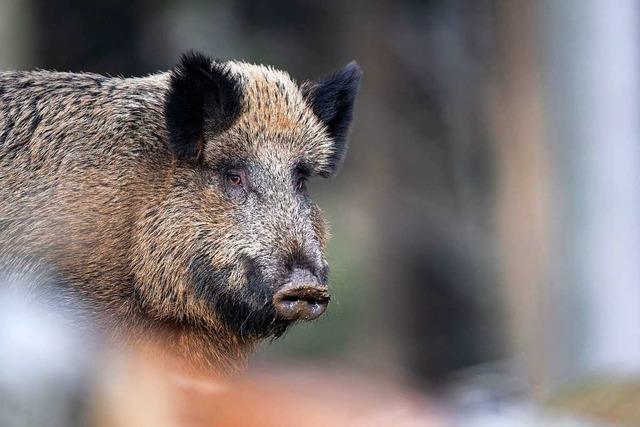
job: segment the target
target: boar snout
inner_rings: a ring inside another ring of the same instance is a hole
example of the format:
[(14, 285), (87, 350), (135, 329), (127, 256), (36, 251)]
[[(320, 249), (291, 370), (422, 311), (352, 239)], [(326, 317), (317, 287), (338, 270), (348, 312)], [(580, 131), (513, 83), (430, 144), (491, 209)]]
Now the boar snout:
[(296, 268), (291, 273), (287, 282), (275, 292), (273, 299), (274, 306), (279, 316), (289, 320), (302, 320), (309, 321), (317, 318), (324, 313), (329, 302), (330, 298), (329, 292), (326, 284), (322, 283), (309, 270)]

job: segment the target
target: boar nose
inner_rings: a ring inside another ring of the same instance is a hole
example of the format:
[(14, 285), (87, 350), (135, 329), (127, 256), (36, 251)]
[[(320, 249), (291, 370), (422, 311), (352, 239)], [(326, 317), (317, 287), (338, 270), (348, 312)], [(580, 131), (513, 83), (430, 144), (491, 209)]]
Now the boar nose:
[(277, 313), (282, 317), (289, 320), (314, 320), (324, 313), (329, 302), (330, 298), (327, 286), (319, 281), (311, 272), (305, 269), (295, 268), (291, 273), (286, 283), (275, 292), (273, 299), (273, 303)]

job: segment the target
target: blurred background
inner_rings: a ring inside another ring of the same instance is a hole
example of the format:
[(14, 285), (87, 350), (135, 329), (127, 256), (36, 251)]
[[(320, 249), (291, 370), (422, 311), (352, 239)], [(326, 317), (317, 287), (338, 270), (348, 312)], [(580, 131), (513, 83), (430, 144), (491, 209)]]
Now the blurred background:
[(639, 5), (632, 0), (501, 1), (493, 0), (270, 1), (171, 1), (0, 0), (0, 69), (48, 69), (97, 72), (129, 77), (169, 69), (183, 51), (195, 48), (218, 58), (269, 64), (290, 72), (298, 81), (326, 74), (355, 58), (365, 73), (343, 172), (332, 181), (311, 183), (311, 192), (331, 222), (334, 237), (329, 248), (334, 301), (321, 321), (296, 327), (255, 356), (252, 366), (289, 365), (337, 366), (382, 378), (391, 378), (437, 399), (444, 398), (456, 413), (485, 425), (530, 425), (498, 422), (505, 417), (531, 418), (528, 402), (601, 422), (640, 424), (640, 299), (640, 22)]

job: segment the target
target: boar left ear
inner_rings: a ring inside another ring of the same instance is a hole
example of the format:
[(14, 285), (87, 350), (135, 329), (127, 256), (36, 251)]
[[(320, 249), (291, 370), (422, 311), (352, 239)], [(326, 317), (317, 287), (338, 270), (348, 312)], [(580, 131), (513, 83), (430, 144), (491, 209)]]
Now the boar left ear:
[(170, 86), (165, 101), (165, 112), (166, 124), (169, 135), (169, 148), (179, 159), (196, 160), (202, 155), (206, 136), (212, 136), (227, 130), (235, 122), (241, 111), (242, 94), (237, 81), (224, 65), (198, 52), (189, 52), (182, 56), (179, 64), (171, 71)]
[(340, 70), (328, 77), (317, 82), (306, 82), (301, 85), (301, 91), (311, 106), (315, 114), (327, 127), (329, 135), (334, 141), (333, 151), (330, 157), (329, 169), (324, 175), (332, 175), (336, 173), (344, 159), (347, 147), (347, 137), (353, 114), (354, 104), (362, 75), (362, 70), (356, 62), (352, 61)]

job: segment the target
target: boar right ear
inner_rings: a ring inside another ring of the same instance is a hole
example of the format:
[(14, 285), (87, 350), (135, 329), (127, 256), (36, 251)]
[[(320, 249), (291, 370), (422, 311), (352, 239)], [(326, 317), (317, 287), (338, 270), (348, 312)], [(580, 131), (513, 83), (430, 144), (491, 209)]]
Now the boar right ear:
[(219, 134), (233, 125), (241, 111), (242, 95), (238, 82), (223, 65), (198, 52), (189, 52), (182, 56), (179, 64), (171, 71), (170, 86), (165, 101), (165, 114), (166, 124), (169, 135), (169, 148), (179, 159), (198, 160), (204, 150), (205, 137)]
[(347, 136), (352, 119), (355, 100), (362, 75), (362, 70), (354, 60), (330, 76), (317, 82), (307, 81), (301, 85), (301, 92), (312, 108), (315, 114), (326, 126), (329, 135), (333, 140), (333, 149), (329, 159), (329, 169), (320, 175), (328, 176), (333, 175), (339, 170), (347, 151)]

